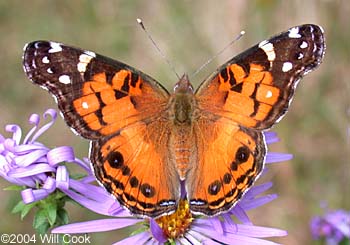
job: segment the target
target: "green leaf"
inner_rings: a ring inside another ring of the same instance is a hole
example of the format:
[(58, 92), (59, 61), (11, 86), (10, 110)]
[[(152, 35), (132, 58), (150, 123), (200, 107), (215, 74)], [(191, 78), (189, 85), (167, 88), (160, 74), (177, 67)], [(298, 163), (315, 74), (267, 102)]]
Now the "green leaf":
[(53, 226), (55, 224), (57, 216), (57, 204), (53, 202), (49, 203), (46, 203), (46, 206), (45, 204), (44, 208), (48, 222), (49, 222), (50, 226)]
[(350, 239), (349, 238), (345, 238), (338, 244), (341, 245), (350, 245)]
[(64, 193), (60, 191), (57, 191), (55, 194), (55, 199), (61, 199), (65, 197), (66, 197), (68, 196)]
[(17, 213), (22, 212), (22, 209), (23, 211), (25, 205), (22, 200), (20, 201), (15, 205), (11, 211), (13, 213)]
[(34, 229), (40, 234), (45, 234), (47, 231), (49, 227), (49, 224), (47, 219), (45, 210), (43, 209), (39, 209), (36, 213), (34, 217), (33, 224)]
[(24, 217), (29, 213), (32, 208), (36, 206), (37, 202), (30, 203), (28, 204), (24, 204), (22, 200), (18, 202), (14, 207), (11, 212), (14, 213), (19, 213), (20, 211), (21, 215), (21, 219), (22, 221)]
[(167, 240), (165, 244), (168, 245), (175, 245), (176, 244), (175, 240), (171, 239), (168, 240), (168, 242)]
[(48, 231), (50, 226), (48, 222), (44, 222), (46, 223), (43, 223), (36, 228), (35, 229), (37, 233), (42, 234), (46, 234)]
[(68, 214), (66, 210), (62, 208), (63, 209), (58, 209), (57, 214), (56, 225), (63, 225), (68, 224), (69, 220), (69, 218)]
[(77, 180), (83, 178), (87, 176), (86, 174), (78, 173), (73, 173), (75, 174), (70, 174), (70, 177), (73, 179)]
[(21, 191), (25, 188), (23, 186), (13, 185), (6, 187), (2, 190), (9, 191)]
[(130, 235), (131, 236), (133, 236), (143, 232), (149, 229), (145, 226), (144, 226), (142, 227), (141, 227), (133, 231)]
[(29, 213), (32, 208), (36, 206), (36, 202), (32, 202), (34, 203), (25, 204), (24, 208), (22, 210), (21, 215), (21, 219), (22, 221), (24, 217)]

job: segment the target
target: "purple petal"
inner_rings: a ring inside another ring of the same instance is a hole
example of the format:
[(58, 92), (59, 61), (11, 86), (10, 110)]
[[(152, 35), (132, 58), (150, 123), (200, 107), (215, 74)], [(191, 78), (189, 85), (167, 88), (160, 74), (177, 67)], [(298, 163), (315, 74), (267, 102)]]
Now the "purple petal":
[(328, 213), (324, 216), (324, 220), (330, 224), (335, 229), (345, 236), (350, 237), (350, 214), (342, 210), (335, 210), (337, 211), (332, 211)]
[[(211, 229), (210, 226), (196, 226), (191, 229), (193, 230), (200, 233), (210, 238), (212, 238), (220, 242), (221, 242), (233, 245), (243, 245), (241, 244), (249, 245), (247, 244), (256, 245), (269, 245), (276, 244), (276, 243), (269, 241), (251, 237), (252, 236), (243, 235), (246, 233), (244, 229), (241, 235), (240, 231), (240, 227), (239, 226), (235, 233), (226, 233), (225, 235), (221, 235)], [(286, 235), (286, 232), (282, 233), (282, 230), (280, 233), (276, 232), (281, 230), (274, 229), (272, 229), (276, 231), (269, 233), (272, 234), (279, 234), (282, 236)], [(253, 229), (258, 227), (256, 226), (244, 225), (252, 228), (252, 233), (258, 233), (253, 231)]]
[(30, 123), (28, 124), (32, 124), (34, 125), (30, 131), (29, 131), (25, 137), (24, 141), (23, 139), (23, 144), (25, 144), (29, 143), (29, 139), (34, 132), (35, 131), (36, 131), (40, 122), (40, 116), (37, 114), (32, 114), (29, 118), (28, 122)]
[[(0, 176), (1, 176), (9, 182), (17, 185), (31, 187), (33, 188), (36, 187), (36, 182), (34, 178), (30, 177), (23, 177), (19, 179), (20, 178), (13, 178), (8, 176), (7, 174), (9, 170), (7, 170), (7, 172), (0, 168)], [(3, 165), (2, 167), (4, 167)]]
[(247, 211), (261, 206), (266, 204), (277, 198), (279, 196), (276, 194), (270, 194), (268, 195), (267, 195), (253, 199), (248, 201), (242, 200), (242, 202), (240, 202), (240, 206), (245, 210)]
[[(223, 225), (223, 229), (225, 234), (227, 229), (229, 226), (231, 230), (237, 230), (237, 224), (234, 222), (229, 213), (226, 214), (222, 216), (224, 220)], [(250, 222), (249, 219), (248, 217), (248, 222)]]
[(268, 152), (266, 156), (266, 163), (271, 163), (282, 162), (290, 160), (294, 157), (293, 156), (292, 154), (282, 153)]
[(14, 139), (10, 139), (9, 138), (5, 139), (5, 140), (3, 144), (5, 150), (11, 152), (11, 153), (15, 152), (15, 149), (17, 144)]
[(156, 221), (154, 219), (150, 219), (150, 230), (153, 236), (156, 240), (160, 242), (165, 243), (167, 240), (166, 236), (165, 236), (163, 231)]
[(316, 216), (311, 219), (310, 225), (312, 236), (315, 239), (319, 239), (321, 234), (320, 233), (320, 227), (322, 223), (322, 221), (321, 217), (317, 216)]
[(47, 153), (47, 150), (37, 150), (30, 153), (20, 156), (16, 156), (15, 160), (16, 164), (16, 165), (25, 167), (37, 162), (38, 162), (39, 159), (44, 157)]
[(24, 177), (33, 176), (40, 173), (50, 172), (54, 172), (55, 170), (56, 169), (46, 164), (36, 164), (23, 168), (19, 168), (13, 169), (8, 172), (8, 176), (9, 176), (13, 178), (20, 178)]
[(71, 234), (88, 233), (99, 232), (110, 231), (122, 228), (133, 225), (141, 221), (139, 219), (131, 218), (115, 218), (113, 219), (103, 219), (84, 222), (76, 223), (60, 226), (56, 228), (55, 228), (50, 232), (55, 233), (62, 233)]
[[(108, 212), (112, 204), (116, 202), (112, 197), (106, 194), (102, 194), (94, 191), (94, 189), (98, 188), (99, 187), (88, 184), (81, 183), (78, 181), (71, 179), (70, 180), (70, 188), (73, 190), (67, 190), (63, 189), (61, 190), (71, 198), (82, 205), (83, 206), (97, 213), (105, 215), (110, 215)], [(92, 192), (89, 194), (94, 194), (93, 197), (95, 199), (90, 199), (86, 192)], [(78, 194), (76, 191), (77, 189), (80, 190), (85, 189), (87, 190), (83, 192), (77, 191), (81, 193), (82, 194)]]
[(55, 179), (51, 178), (53, 177), (48, 176), (43, 185), (43, 189), (47, 190), (50, 194), (51, 193), (56, 189), (56, 183)]
[(21, 155), (29, 153), (33, 151), (40, 150), (46, 150), (48, 153), (49, 149), (43, 145), (36, 142), (36, 144), (24, 144), (16, 146), (15, 145), (14, 153)]
[(278, 137), (276, 132), (268, 131), (270, 132), (264, 132), (265, 140), (267, 144), (271, 144), (279, 141), (280, 139)]
[(65, 194), (86, 208), (93, 211), (93, 212), (104, 215), (109, 215), (108, 211), (112, 203), (107, 203), (99, 202), (88, 199), (84, 196), (76, 193), (76, 192), (69, 190), (62, 190)]
[(121, 217), (130, 216), (130, 212), (128, 211), (119, 204), (120, 203), (116, 201), (109, 207), (108, 212), (108, 214), (111, 216), (117, 216)]
[(64, 166), (59, 166), (56, 171), (56, 187), (62, 190), (63, 189), (68, 190), (69, 188), (69, 181), (70, 181), (69, 177), (69, 173), (66, 167)]
[(15, 141), (17, 145), (19, 145), (22, 134), (22, 132), (21, 128), (17, 125), (13, 124), (10, 124), (5, 126), (5, 130), (8, 132), (13, 133), (12, 140), (14, 140)]
[(31, 142), (37, 141), (35, 140), (46, 131), (53, 125), (56, 120), (57, 116), (57, 112), (53, 109), (48, 109), (43, 115), (44, 119), (48, 119), (46, 118), (51, 117), (50, 121), (46, 124), (41, 127), (34, 135), (31, 140)]
[(84, 183), (88, 183), (86, 184), (96, 181), (96, 177), (92, 175), (90, 175), (83, 177), (80, 181), (80, 182)]
[(287, 234), (287, 232), (283, 230), (272, 228), (257, 226), (253, 225), (249, 225), (237, 224), (237, 230), (227, 230), (227, 232), (230, 232), (235, 233), (239, 235), (253, 237), (259, 238), (272, 237), (277, 237), (286, 236)]
[(5, 141), (5, 137), (4, 136), (0, 134), (0, 143), (4, 142)]
[(253, 186), (244, 196), (244, 198), (242, 200), (252, 199), (256, 197), (255, 196), (259, 195), (264, 192), (271, 188), (273, 185), (273, 183), (272, 182), (268, 182), (263, 184)]
[[(230, 213), (237, 217), (239, 221), (240, 221), (244, 224), (252, 224), (252, 223), (249, 218), (246, 212), (245, 211), (246, 209), (242, 207), (241, 202), (240, 202), (228, 213)], [(229, 219), (230, 220), (233, 222), (231, 218), (227, 213), (224, 217), (228, 216)], [(228, 219), (224, 219), (227, 220), (229, 220)]]
[(42, 199), (48, 196), (50, 194), (44, 189), (35, 190), (31, 189), (27, 189), (22, 191), (21, 192), (22, 199), (25, 204), (31, 203)]
[[(225, 235), (221, 235), (216, 232), (208, 226), (206, 227), (201, 227), (197, 226), (192, 228), (192, 231), (196, 231), (196, 232), (200, 233), (209, 238), (212, 238), (219, 242), (228, 244), (233, 245), (243, 245), (241, 244), (250, 245), (268, 245), (277, 244), (270, 241), (263, 240), (255, 238), (234, 234), (230, 234), (226, 233)], [(219, 243), (215, 243), (212, 240), (212, 244), (221, 244)], [(211, 244), (207, 241), (205, 241), (205, 244)]]
[(192, 230), (188, 230), (188, 231), (185, 235), (184, 233), (184, 237), (179, 238), (177, 242), (176, 241), (176, 245), (202, 245), (200, 244), (210, 245), (214, 244), (216, 245), (220, 243), (215, 242), (211, 239), (209, 239), (200, 233), (197, 232)]
[(133, 244), (137, 245), (138, 244), (145, 244), (147, 241), (152, 240), (150, 234), (147, 232), (143, 232), (141, 233), (140, 233), (122, 240), (112, 244), (114, 245), (118, 245)]
[(66, 162), (74, 161), (75, 158), (73, 148), (68, 146), (63, 146), (52, 149), (47, 154), (48, 163), (53, 166), (54, 166), (62, 162)]
[[(93, 174), (90, 167), (88, 159), (83, 159), (87, 161), (85, 162), (77, 158), (75, 158), (74, 161), (71, 161), (75, 163), (86, 170), (90, 175), (94, 175)], [(94, 179), (96, 180), (95, 176)]]
[(101, 202), (108, 202), (111, 200), (115, 201), (115, 200), (110, 194), (105, 191), (103, 187), (89, 184), (82, 183), (79, 181), (72, 179), (70, 181), (70, 187), (76, 191), (82, 194), (88, 198), (94, 200)]
[(208, 218), (208, 220), (216, 231), (221, 234), (223, 234), (224, 233), (221, 221), (220, 220), (218, 217), (211, 217), (213, 218)]

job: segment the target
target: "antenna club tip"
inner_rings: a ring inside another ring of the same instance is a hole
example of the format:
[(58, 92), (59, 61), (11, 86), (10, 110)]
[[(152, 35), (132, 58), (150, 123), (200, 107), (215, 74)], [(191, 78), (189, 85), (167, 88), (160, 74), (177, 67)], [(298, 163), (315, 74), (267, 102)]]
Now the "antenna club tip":
[(242, 35), (246, 34), (245, 33), (245, 31), (243, 30), (239, 33)]
[(136, 20), (140, 25), (142, 23), (142, 19), (138, 18)]

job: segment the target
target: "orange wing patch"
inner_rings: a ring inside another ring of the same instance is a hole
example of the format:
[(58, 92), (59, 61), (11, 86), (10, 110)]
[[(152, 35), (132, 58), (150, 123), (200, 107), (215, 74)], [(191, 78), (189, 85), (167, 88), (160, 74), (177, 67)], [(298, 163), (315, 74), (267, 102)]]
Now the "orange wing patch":
[[(281, 93), (280, 89), (273, 84), (273, 78), (270, 72), (265, 70), (263, 66), (253, 63), (250, 64), (248, 69), (241, 65), (236, 64), (232, 64), (226, 67), (219, 73), (209, 80), (207, 87), (203, 86), (206, 89), (199, 90), (198, 94), (199, 104), (204, 105), (201, 109), (230, 119), (245, 127), (257, 127), (259, 123), (263, 121), (268, 117), (274, 106), (280, 99)], [(216, 106), (212, 106), (205, 102), (210, 98), (216, 98), (217, 103), (212, 103)]]
[(160, 138), (156, 129), (166, 129), (168, 126), (159, 122), (154, 122), (149, 125), (141, 122), (137, 122), (131, 126), (124, 128), (119, 134), (104, 140), (93, 142), (91, 155), (95, 163), (94, 168), (95, 174), (98, 179), (105, 187), (110, 192), (117, 197), (118, 201), (125, 206), (135, 214), (146, 215), (150, 217), (154, 217), (174, 211), (176, 207), (179, 197), (179, 178), (174, 178), (175, 168), (170, 164), (166, 154), (168, 150), (165, 143), (168, 139), (164, 137)]
[[(106, 73), (99, 73), (93, 76), (91, 80), (84, 83), (81, 90), (82, 95), (73, 101), (73, 106), (77, 112), (83, 119), (90, 129), (98, 131), (103, 135), (109, 135), (131, 124), (143, 119), (151, 114), (155, 113), (155, 108), (140, 108), (140, 104), (137, 103), (137, 98), (143, 95), (143, 90), (145, 90), (149, 93), (151, 89), (147, 88), (148, 84), (142, 82), (140, 76), (133, 80), (132, 77), (131, 71), (123, 70), (118, 71), (109, 80)], [(143, 105), (150, 101), (146, 98), (152, 98), (152, 104), (158, 100), (158, 104), (165, 103), (155, 96), (151, 97), (143, 96), (145, 101), (144, 100)], [(144, 111), (141, 116), (140, 111)]]
[[(197, 168), (195, 170), (191, 169), (188, 174), (187, 183), (188, 198), (189, 198), (192, 211), (212, 216), (228, 209), (234, 205), (244, 193), (254, 182), (262, 170), (264, 161), (265, 150), (262, 133), (256, 132), (252, 132), (242, 129), (236, 124), (226, 119), (222, 118), (215, 122), (208, 123), (208, 120), (200, 120), (195, 128), (198, 146), (198, 155), (199, 159)], [(206, 138), (201, 137), (205, 131)]]

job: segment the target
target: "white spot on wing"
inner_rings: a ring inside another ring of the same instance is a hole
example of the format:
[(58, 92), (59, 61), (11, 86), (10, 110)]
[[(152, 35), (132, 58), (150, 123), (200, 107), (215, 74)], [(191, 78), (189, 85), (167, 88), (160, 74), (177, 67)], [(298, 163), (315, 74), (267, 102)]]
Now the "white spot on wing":
[(67, 75), (61, 75), (59, 78), (59, 82), (65, 84), (70, 84), (71, 82), (71, 80), (69, 76)]
[(308, 43), (304, 41), (303, 41), (301, 45), (300, 44), (300, 48), (302, 48), (303, 49), (308, 47)]
[(96, 56), (96, 54), (94, 52), (90, 51), (84, 51), (84, 53), (95, 58)]
[(291, 38), (300, 38), (301, 36), (299, 33), (299, 27), (293, 27), (295, 28), (291, 28), (289, 31), (288, 37), (289, 36)]
[(42, 58), (42, 62), (46, 64), (48, 64), (50, 62), (47, 56), (45, 56)]
[(24, 52), (27, 48), (29, 44), (30, 43), (26, 43), (23, 48), (23, 50)]
[(299, 59), (299, 60), (303, 58), (304, 57), (303, 53), (299, 53), (297, 59)]
[(266, 41), (264, 41), (260, 43), (259, 46), (266, 54), (268, 58), (269, 61), (271, 62), (275, 60), (276, 56), (274, 49), (273, 44)]
[[(89, 63), (94, 56), (89, 55), (85, 53), (79, 56), (79, 60), (80, 62), (78, 63), (77, 68), (80, 73), (84, 73), (86, 70), (86, 68)], [(87, 50), (86, 52), (88, 52)]]
[(267, 92), (265, 97), (267, 98), (271, 98), (273, 94), (272, 93), (270, 90), (268, 91)]
[(89, 106), (87, 102), (82, 102), (82, 108), (87, 109), (89, 108)]
[(60, 52), (62, 51), (62, 48), (60, 44), (59, 43), (51, 42), (50, 43), (51, 49), (47, 52), (51, 53)]
[(260, 48), (269, 42), (267, 41), (269, 40), (265, 40), (261, 42), (260, 42), (258, 46), (260, 47), (258, 48)]
[(53, 74), (53, 72), (51, 68), (48, 68), (47, 71), (48, 73)]
[(291, 62), (284, 62), (282, 67), (282, 71), (285, 72), (287, 72), (291, 70), (293, 66)]

